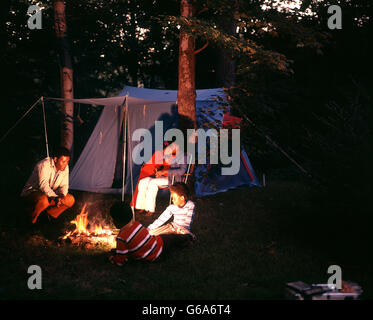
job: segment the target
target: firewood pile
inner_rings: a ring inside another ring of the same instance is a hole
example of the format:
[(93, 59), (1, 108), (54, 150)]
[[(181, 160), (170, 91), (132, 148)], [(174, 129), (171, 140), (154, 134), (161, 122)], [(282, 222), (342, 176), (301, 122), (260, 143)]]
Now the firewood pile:
[(60, 244), (74, 245), (74, 246), (83, 248), (87, 249), (104, 248), (113, 249), (116, 245), (116, 236), (119, 230), (111, 230), (111, 232), (106, 233), (102, 234), (88, 233), (89, 234), (84, 233), (80, 234), (79, 233), (75, 233), (68, 235), (61, 236), (59, 239)]

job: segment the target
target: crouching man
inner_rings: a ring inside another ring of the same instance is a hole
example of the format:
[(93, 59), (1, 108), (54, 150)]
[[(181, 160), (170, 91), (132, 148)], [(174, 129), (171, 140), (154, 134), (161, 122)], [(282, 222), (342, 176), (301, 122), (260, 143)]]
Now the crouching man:
[(72, 207), (75, 201), (74, 197), (68, 193), (69, 183), (69, 169), (68, 164), (70, 160), (70, 151), (62, 147), (57, 150), (53, 157), (48, 157), (38, 162), (22, 191), (21, 196), (26, 203), (28, 213), (33, 224), (36, 222), (40, 214), (45, 210), (48, 214), (54, 218), (56, 218), (63, 212), (70, 207)]

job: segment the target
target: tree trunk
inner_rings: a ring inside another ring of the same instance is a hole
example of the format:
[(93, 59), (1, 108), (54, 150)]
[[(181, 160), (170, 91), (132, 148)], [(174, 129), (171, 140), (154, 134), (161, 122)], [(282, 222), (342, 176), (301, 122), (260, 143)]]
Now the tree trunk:
[(230, 54), (228, 50), (224, 48), (220, 48), (218, 52), (218, 57), (217, 76), (218, 86), (225, 88), (229, 88), (234, 85), (235, 81), (236, 69), (236, 64), (234, 60), (230, 57)]
[[(181, 28), (180, 32), (179, 55), (179, 62), (178, 98), (179, 128), (183, 131), (189, 128), (196, 128), (196, 109), (195, 102), (196, 98), (195, 83), (195, 56), (194, 52), (195, 48), (195, 42), (194, 38), (186, 33)], [(195, 1), (191, 0), (181, 0), (181, 16), (187, 17), (189, 18), (193, 16), (193, 13)]]
[[(222, 47), (218, 51), (217, 79), (219, 86), (226, 88), (228, 88), (234, 85), (236, 73), (236, 62), (232, 59), (230, 51), (227, 49)], [(222, 24), (224, 32), (230, 35), (234, 35), (236, 31), (236, 23), (234, 17), (234, 11), (230, 16), (226, 17)], [(235, 9), (238, 10), (238, 4), (235, 0)]]
[[(61, 84), (61, 97), (67, 99), (74, 99), (73, 90), (73, 75), (72, 60), (70, 55), (70, 51), (67, 39), (67, 31), (65, 9), (65, 3), (61, 0), (55, 0), (53, 4), (54, 8), (54, 20), (60, 60)], [(62, 103), (62, 111), (63, 115), (62, 117), (61, 140), (61, 145), (72, 151), (73, 142), (74, 106), (73, 102), (65, 102)]]

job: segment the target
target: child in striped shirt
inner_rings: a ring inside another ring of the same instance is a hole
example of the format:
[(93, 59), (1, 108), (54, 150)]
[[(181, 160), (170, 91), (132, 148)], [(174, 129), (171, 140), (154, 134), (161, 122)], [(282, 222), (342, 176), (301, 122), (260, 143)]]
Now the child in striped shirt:
[(123, 266), (128, 260), (128, 258), (135, 259), (143, 259), (149, 261), (154, 261), (159, 257), (163, 250), (163, 239), (159, 236), (151, 236), (148, 231), (143, 225), (136, 221), (132, 220), (132, 212), (131, 207), (123, 203), (111, 208), (110, 213), (114, 223), (117, 228), (121, 227), (120, 231), (117, 237), (117, 244), (115, 254), (109, 257), (109, 259), (114, 265)]
[(129, 205), (120, 202), (117, 206), (113, 206), (110, 211), (111, 216), (116, 227), (118, 228), (122, 227), (116, 239), (117, 243), (116, 249), (111, 251), (114, 254), (109, 257), (110, 262), (122, 267), (129, 259), (152, 261), (159, 260), (161, 255), (163, 256), (171, 247), (179, 248), (184, 246), (190, 242), (190, 237), (187, 235), (164, 234), (160, 235), (150, 235), (147, 228), (137, 221), (132, 220), (132, 211)]
[[(150, 225), (148, 226), (149, 234), (153, 235), (170, 234), (186, 234), (190, 235), (195, 240), (195, 235), (190, 231), (195, 209), (195, 203), (189, 200), (190, 196), (189, 191), (187, 187), (184, 183), (175, 183), (174, 185), (170, 186), (170, 190), (173, 204), (167, 207), (165, 211)], [(173, 217), (173, 221), (169, 223), (165, 224), (171, 217)]]

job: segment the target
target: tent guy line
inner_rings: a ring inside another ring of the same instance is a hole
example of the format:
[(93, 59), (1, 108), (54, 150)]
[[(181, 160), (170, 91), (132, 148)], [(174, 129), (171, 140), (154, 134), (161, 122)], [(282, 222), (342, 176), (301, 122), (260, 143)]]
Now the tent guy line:
[(13, 126), (8, 129), (8, 130), (3, 136), (0, 140), (0, 143), (4, 140), (13, 129), (22, 121), (31, 110), (41, 101), (42, 97), (40, 97), (23, 115), (17, 120)]

